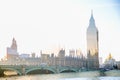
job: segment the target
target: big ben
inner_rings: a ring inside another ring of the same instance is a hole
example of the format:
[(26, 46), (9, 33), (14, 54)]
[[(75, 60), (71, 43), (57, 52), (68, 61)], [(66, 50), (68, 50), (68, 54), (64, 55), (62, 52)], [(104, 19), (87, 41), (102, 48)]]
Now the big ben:
[(87, 29), (87, 68), (89, 69), (93, 69), (94, 70), (99, 68), (99, 54), (98, 41), (99, 41), (98, 36), (98, 30), (95, 24), (95, 21), (93, 16), (93, 12), (91, 10), (91, 16), (89, 21), (89, 25)]

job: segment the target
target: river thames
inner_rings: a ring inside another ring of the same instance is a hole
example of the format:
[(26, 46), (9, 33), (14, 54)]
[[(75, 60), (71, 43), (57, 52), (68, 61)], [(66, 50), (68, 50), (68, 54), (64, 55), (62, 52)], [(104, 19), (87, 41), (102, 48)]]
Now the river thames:
[(110, 71), (105, 73), (105, 76), (100, 76), (100, 72), (98, 71), (88, 71), (90, 72), (86, 72), (72, 73), (67, 73), (53, 74), (44, 74), (32, 75), (18, 76), (5, 77), (1, 77), (0, 80), (120, 80), (120, 71)]

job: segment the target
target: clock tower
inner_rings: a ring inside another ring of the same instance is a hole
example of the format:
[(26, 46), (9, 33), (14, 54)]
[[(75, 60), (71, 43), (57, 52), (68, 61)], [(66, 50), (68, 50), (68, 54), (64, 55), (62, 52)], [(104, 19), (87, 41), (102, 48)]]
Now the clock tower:
[(99, 67), (99, 54), (98, 41), (98, 30), (95, 24), (95, 21), (93, 16), (93, 12), (91, 10), (91, 16), (89, 21), (89, 25), (87, 29), (87, 68), (90, 69), (98, 69)]

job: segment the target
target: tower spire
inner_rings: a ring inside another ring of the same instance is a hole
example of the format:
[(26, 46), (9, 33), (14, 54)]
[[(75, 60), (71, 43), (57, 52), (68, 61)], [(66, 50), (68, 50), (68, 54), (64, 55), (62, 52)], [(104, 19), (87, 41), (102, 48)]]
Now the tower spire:
[(91, 10), (91, 16), (89, 22), (89, 26), (90, 26), (94, 27), (95, 25), (95, 21), (93, 15), (93, 10)]
[(91, 10), (91, 15), (93, 18), (93, 10)]
[(15, 38), (13, 37), (11, 48), (17, 50), (17, 46)]

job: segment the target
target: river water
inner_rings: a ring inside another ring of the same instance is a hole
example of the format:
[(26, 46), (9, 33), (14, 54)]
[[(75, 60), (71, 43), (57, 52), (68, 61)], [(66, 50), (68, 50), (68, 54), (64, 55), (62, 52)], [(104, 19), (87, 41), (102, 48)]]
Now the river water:
[(32, 75), (19, 76), (5, 77), (1, 77), (0, 80), (120, 80), (120, 72), (119, 71), (115, 72), (116, 71), (108, 72), (105, 74), (108, 76), (100, 76), (100, 73), (97, 71), (91, 71), (93, 72), (89, 71), (91, 72), (86, 72), (72, 73), (67, 73), (53, 74), (46, 74)]

